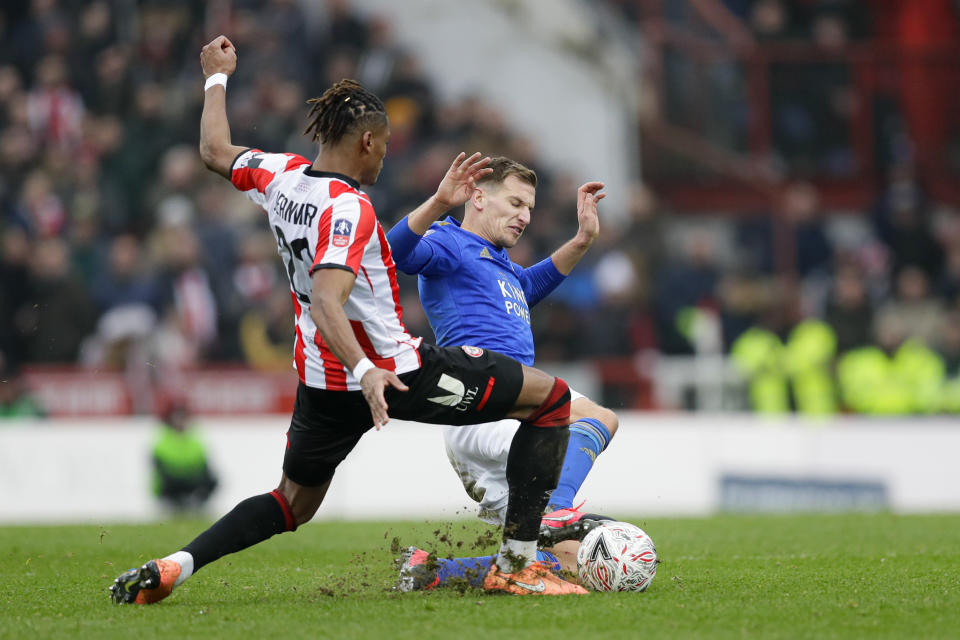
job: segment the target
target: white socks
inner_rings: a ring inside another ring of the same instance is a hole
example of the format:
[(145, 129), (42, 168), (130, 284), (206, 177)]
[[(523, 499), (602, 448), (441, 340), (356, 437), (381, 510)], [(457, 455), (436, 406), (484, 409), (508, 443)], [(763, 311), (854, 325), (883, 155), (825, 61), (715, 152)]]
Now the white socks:
[(536, 561), (536, 549), (537, 541), (520, 541), (512, 539), (507, 539), (502, 542), (496, 561), (501, 572), (508, 573), (513, 573), (526, 567)]
[(181, 566), (181, 572), (174, 584), (174, 588), (178, 586), (192, 575), (194, 570), (194, 560), (192, 555), (185, 551), (178, 551), (162, 559), (164, 560), (173, 561)]

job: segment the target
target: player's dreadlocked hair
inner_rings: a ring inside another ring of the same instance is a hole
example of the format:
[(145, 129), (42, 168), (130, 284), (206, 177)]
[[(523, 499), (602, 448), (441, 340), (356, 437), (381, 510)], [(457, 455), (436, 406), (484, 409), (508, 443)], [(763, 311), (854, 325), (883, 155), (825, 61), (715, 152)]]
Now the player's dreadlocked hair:
[(347, 133), (360, 127), (370, 127), (386, 123), (386, 110), (381, 100), (353, 79), (342, 79), (324, 92), (319, 98), (312, 98), (306, 102), (313, 105), (309, 114), (310, 122), (303, 135), (310, 135), (313, 141), (319, 140), (322, 144), (336, 144)]

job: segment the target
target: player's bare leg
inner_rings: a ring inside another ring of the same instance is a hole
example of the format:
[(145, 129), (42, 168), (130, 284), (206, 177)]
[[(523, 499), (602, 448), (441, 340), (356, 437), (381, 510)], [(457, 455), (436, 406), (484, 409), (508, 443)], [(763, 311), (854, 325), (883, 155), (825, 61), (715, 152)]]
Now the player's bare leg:
[(580, 544), (578, 540), (568, 540), (560, 542), (544, 550), (549, 552), (556, 558), (560, 565), (561, 570), (575, 576), (577, 573), (577, 554)]
[(317, 487), (312, 487), (301, 485), (291, 480), (284, 473), (277, 490), (283, 494), (289, 504), (297, 527), (310, 521), (318, 510), (329, 488), (331, 481)]
[(553, 388), (557, 379), (543, 371), (532, 367), (521, 365), (523, 373), (523, 383), (519, 394), (515, 402), (514, 407), (505, 417), (523, 421), (529, 417), (531, 413), (541, 407)]

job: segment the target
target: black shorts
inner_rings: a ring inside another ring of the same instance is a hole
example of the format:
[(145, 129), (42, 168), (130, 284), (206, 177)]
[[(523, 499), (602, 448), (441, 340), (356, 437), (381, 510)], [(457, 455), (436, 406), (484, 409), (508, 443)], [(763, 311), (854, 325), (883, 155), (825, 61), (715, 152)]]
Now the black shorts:
[[(410, 389), (405, 393), (389, 387), (384, 391), (390, 418), (446, 425), (476, 424), (501, 420), (514, 407), (523, 383), (521, 363), (499, 353), (473, 347), (438, 347), (424, 343), (420, 348), (421, 368), (398, 376)], [(286, 477), (303, 486), (319, 486), (329, 481), (338, 465), (356, 445), (362, 435), (373, 426), (371, 411), (360, 391), (331, 391), (312, 388), (300, 383), (290, 426), (283, 468)]]

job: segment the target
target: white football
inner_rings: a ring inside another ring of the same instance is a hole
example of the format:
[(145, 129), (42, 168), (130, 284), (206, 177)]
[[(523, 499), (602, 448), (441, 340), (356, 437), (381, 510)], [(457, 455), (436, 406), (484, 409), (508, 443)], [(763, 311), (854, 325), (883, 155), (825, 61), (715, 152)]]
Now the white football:
[(644, 591), (653, 579), (657, 571), (658, 558), (655, 546), (651, 538), (640, 528), (630, 523), (614, 521), (605, 521), (587, 534), (582, 541), (577, 554), (578, 575), (582, 584), (593, 591)]

